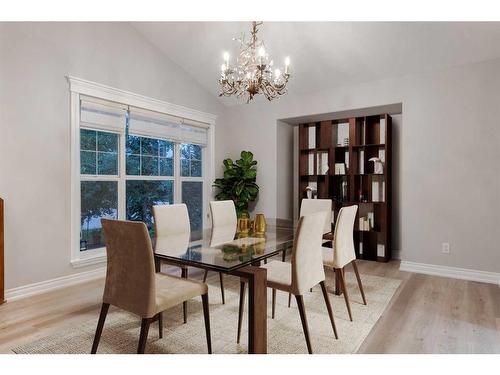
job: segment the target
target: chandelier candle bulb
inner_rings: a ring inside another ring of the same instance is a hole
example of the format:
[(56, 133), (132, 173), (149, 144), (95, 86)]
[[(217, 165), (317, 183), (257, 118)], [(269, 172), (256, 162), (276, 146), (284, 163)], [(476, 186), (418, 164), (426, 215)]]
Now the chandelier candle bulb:
[(285, 59), (285, 74), (288, 74), (289, 72), (290, 59), (291, 58), (287, 57)]

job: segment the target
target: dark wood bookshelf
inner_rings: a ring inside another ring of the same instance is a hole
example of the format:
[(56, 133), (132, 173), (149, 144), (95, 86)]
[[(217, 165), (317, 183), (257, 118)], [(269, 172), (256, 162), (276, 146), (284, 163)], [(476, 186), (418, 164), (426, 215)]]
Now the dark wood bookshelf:
[[(306, 187), (312, 183), (316, 184), (317, 198), (332, 199), (335, 221), (342, 206), (358, 205), (358, 212), (355, 224), (354, 236), (357, 258), (386, 262), (391, 259), (391, 230), (392, 176), (391, 172), (392, 162), (392, 120), (389, 114), (373, 115), (301, 124), (299, 126), (299, 202), (306, 197)], [(374, 163), (368, 160), (374, 156), (383, 160), (383, 174), (374, 174)], [(372, 218), (370, 230), (360, 229), (360, 218)], [(344, 164), (346, 174), (335, 174), (335, 163)], [(325, 174), (320, 174), (320, 157), (324, 165), (324, 160), (328, 159), (328, 169)]]

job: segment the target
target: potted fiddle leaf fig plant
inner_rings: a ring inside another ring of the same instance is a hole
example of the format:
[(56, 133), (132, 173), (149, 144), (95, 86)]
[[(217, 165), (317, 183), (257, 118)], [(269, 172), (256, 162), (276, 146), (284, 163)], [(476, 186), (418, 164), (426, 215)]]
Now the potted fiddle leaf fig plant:
[(219, 190), (215, 196), (216, 200), (233, 200), (235, 205), (238, 217), (240, 217), (244, 214), (248, 215), (248, 209), (249, 203), (255, 201), (259, 192), (259, 187), (256, 183), (257, 163), (253, 158), (253, 153), (249, 151), (242, 151), (240, 155), (240, 159), (234, 161), (228, 158), (223, 161), (224, 169), (224, 173), (223, 178), (219, 178), (214, 181), (213, 186)]

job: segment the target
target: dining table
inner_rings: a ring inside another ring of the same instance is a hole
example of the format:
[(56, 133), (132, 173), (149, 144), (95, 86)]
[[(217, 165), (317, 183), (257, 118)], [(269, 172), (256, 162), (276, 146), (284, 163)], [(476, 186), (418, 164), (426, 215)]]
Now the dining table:
[(156, 237), (154, 244), (154, 254), (156, 271), (160, 272), (160, 266), (162, 262), (183, 267), (194, 267), (236, 276), (247, 283), (248, 287), (248, 353), (259, 354), (267, 354), (267, 304), (266, 269), (260, 267), (261, 263), (274, 256), (281, 255), (284, 261), (286, 250), (292, 247), (296, 222), (278, 219), (266, 219), (267, 225), (265, 232), (257, 233), (250, 231), (241, 233), (237, 231), (235, 227), (219, 227), (165, 237)]

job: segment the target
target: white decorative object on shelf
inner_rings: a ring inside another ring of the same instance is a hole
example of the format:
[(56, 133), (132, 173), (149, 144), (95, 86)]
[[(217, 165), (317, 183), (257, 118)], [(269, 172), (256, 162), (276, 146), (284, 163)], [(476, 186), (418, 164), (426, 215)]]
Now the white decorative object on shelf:
[(383, 174), (383, 164), (380, 158), (376, 157), (373, 157), (369, 159), (369, 161), (374, 162), (374, 173), (377, 174)]
[(317, 186), (315, 186), (315, 183), (312, 183), (312, 184), (306, 187), (305, 192), (306, 190), (306, 195), (308, 199), (312, 199), (317, 197)]

